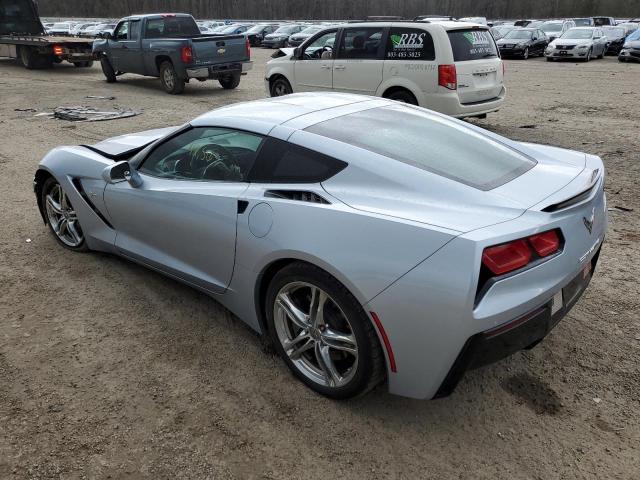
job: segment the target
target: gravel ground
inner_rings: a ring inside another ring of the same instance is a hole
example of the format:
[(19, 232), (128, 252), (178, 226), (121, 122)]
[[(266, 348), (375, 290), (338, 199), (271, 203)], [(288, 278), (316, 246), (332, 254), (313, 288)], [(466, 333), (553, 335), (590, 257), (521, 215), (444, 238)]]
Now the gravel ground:
[[(215, 301), (176, 282), (115, 257), (102, 254), (75, 254), (59, 247), (40, 220), (31, 184), (36, 164), (48, 150), (58, 145), (91, 143), (117, 134), (179, 124), (220, 105), (264, 97), (263, 74), (269, 51), (254, 49), (255, 68), (232, 93), (211, 82), (190, 84), (182, 96), (165, 95), (158, 80), (126, 75), (115, 85), (106, 85), (98, 65), (84, 70), (61, 64), (50, 71), (27, 71), (6, 60), (0, 60), (0, 222), (0, 280), (0, 478), (258, 478), (442, 478), (507, 479), (640, 478), (639, 274), (639, 186), (640, 65), (620, 64), (612, 57), (586, 64), (547, 63), (540, 59), (506, 62), (508, 100), (502, 110), (477, 123), (512, 138), (577, 149), (602, 156), (608, 170), (607, 191), (609, 204), (634, 210), (610, 212), (610, 227), (595, 277), (581, 301), (540, 346), (467, 375), (451, 397), (435, 401), (417, 401), (391, 396), (381, 388), (362, 399), (339, 403), (319, 397), (294, 380), (280, 360), (263, 351), (258, 337)], [(144, 110), (138, 117), (99, 123), (69, 123), (14, 110), (28, 107), (47, 112), (60, 105), (123, 106)], [(115, 101), (85, 99), (85, 95), (116, 95)]]

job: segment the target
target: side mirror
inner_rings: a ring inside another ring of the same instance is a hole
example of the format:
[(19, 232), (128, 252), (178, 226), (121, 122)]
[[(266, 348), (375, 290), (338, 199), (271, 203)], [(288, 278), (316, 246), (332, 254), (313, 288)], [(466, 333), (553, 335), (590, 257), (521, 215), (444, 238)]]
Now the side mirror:
[(133, 187), (136, 188), (141, 186), (143, 182), (142, 178), (136, 170), (132, 168), (127, 161), (121, 161), (105, 168), (102, 172), (102, 176), (106, 183), (114, 184), (126, 181)]
[(301, 49), (298, 47), (296, 47), (293, 52), (293, 54), (292, 58), (299, 59), (301, 56)]
[(102, 38), (108, 40), (113, 39), (113, 37), (111, 33), (109, 32), (105, 32), (102, 34)]

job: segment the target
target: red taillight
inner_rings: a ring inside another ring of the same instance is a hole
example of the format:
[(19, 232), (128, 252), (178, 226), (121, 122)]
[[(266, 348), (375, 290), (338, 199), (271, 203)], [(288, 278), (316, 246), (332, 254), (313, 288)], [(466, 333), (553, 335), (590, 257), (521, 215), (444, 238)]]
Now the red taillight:
[(438, 65), (438, 83), (439, 85), (451, 90), (457, 90), (457, 74), (455, 65)]
[(63, 48), (59, 45), (54, 45), (53, 47), (53, 51), (54, 55), (58, 56), (63, 55)]
[[(509, 242), (507, 243), (485, 248), (482, 257), (482, 264), (495, 275), (501, 275), (521, 268), (527, 265), (532, 261), (538, 258), (546, 257), (559, 251), (561, 244), (560, 236), (557, 229), (556, 229)], [(534, 251), (537, 256), (534, 258)]]
[(183, 46), (181, 50), (181, 61), (185, 64), (189, 64), (193, 63), (193, 52), (191, 46)]
[(247, 58), (250, 59), (251, 57), (251, 49), (250, 42), (248, 36), (246, 37), (245, 48), (245, 53)]
[(546, 257), (558, 251), (560, 247), (560, 239), (556, 230), (552, 230), (529, 237), (528, 239), (533, 248), (540, 257)]

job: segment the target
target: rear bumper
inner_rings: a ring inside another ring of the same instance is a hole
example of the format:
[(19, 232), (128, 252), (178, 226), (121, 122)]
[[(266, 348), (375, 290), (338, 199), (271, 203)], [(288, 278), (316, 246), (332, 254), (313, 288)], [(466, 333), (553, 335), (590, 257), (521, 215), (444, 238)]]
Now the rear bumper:
[(244, 74), (253, 68), (253, 62), (249, 61), (250, 62), (236, 63), (218, 64), (199, 67), (192, 67), (186, 69), (187, 78), (210, 79), (218, 79), (227, 75), (240, 74)]
[(467, 340), (449, 372), (433, 398), (440, 398), (450, 395), (467, 370), (476, 368), (493, 363), (509, 356), (518, 351), (535, 347), (560, 321), (572, 308), (586, 289), (591, 279), (599, 257), (600, 248), (591, 260), (589, 271), (586, 277), (582, 270), (570, 283), (560, 290), (563, 301), (561, 305), (555, 305), (555, 296), (542, 306), (530, 311), (514, 320), (474, 335)]
[(426, 96), (420, 106), (434, 110), (438, 112), (458, 118), (478, 116), (499, 110), (505, 100), (506, 94), (506, 88), (503, 86), (497, 96), (487, 100), (469, 103), (461, 103), (457, 91), (451, 91), (442, 95)]

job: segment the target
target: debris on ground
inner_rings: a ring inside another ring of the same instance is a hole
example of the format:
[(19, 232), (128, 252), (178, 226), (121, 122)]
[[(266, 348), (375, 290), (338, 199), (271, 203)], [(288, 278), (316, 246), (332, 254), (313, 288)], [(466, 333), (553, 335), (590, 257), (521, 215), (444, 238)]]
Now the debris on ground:
[(84, 98), (90, 99), (107, 100), (114, 100), (117, 98), (114, 96), (103, 96), (89, 95)]
[(37, 109), (31, 108), (15, 108), (14, 111), (19, 112), (37, 112)]
[(627, 212), (633, 212), (633, 209), (631, 208), (618, 206), (614, 206), (609, 208), (608, 207), (608, 211), (612, 211)]
[(83, 121), (90, 122), (112, 120), (116, 119), (132, 117), (140, 114), (142, 112), (138, 111), (125, 109), (119, 109), (108, 111), (102, 111), (92, 107), (82, 106), (71, 106), (69, 107), (58, 107), (54, 109), (53, 113), (39, 114), (36, 116), (50, 115), (58, 119), (70, 121)]
[(527, 125), (522, 125), (517, 128), (528, 129), (533, 129), (537, 128), (537, 126), (533, 124), (525, 124)]

